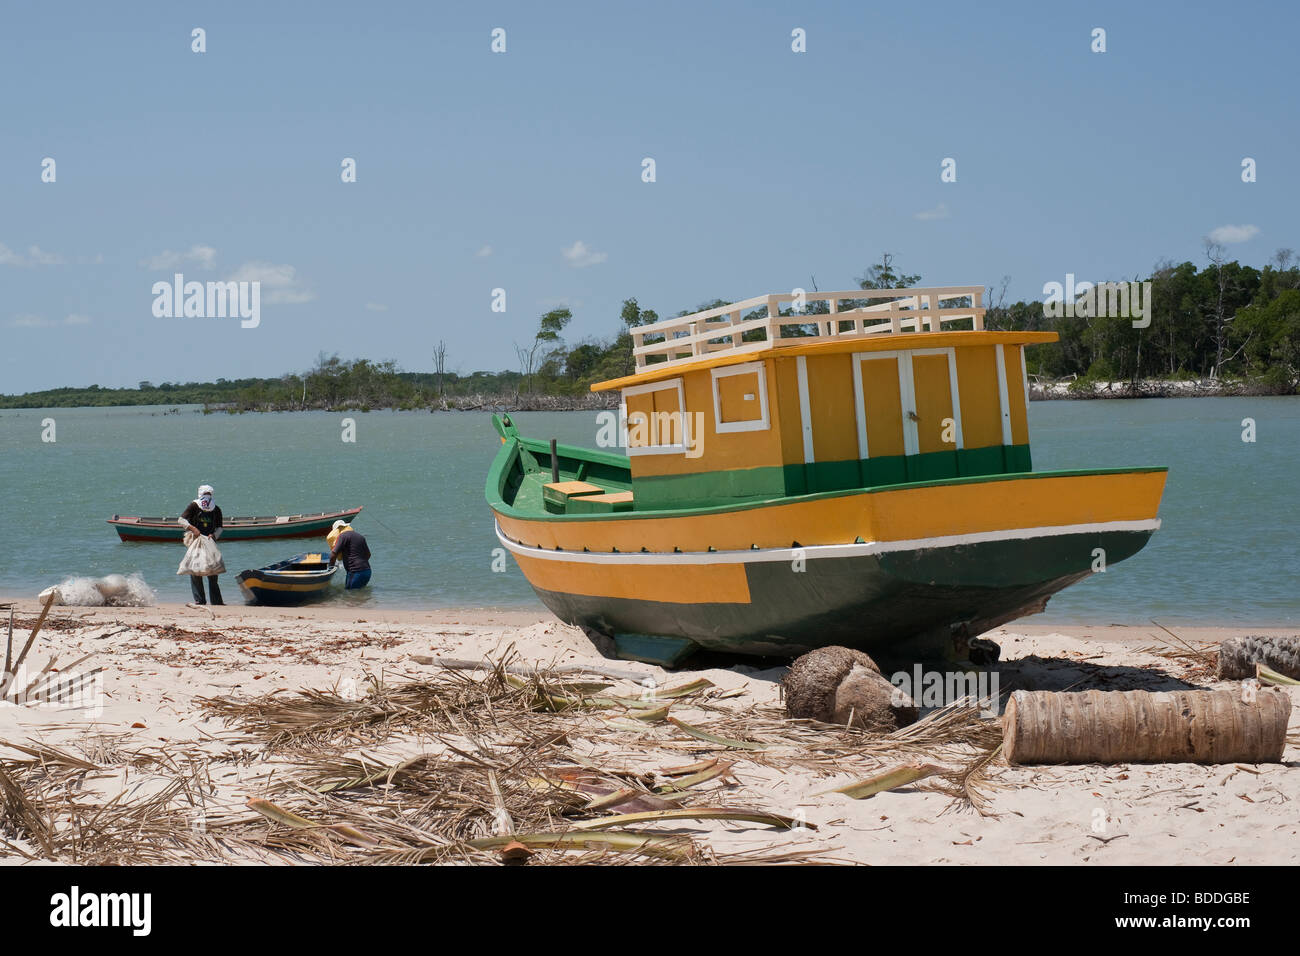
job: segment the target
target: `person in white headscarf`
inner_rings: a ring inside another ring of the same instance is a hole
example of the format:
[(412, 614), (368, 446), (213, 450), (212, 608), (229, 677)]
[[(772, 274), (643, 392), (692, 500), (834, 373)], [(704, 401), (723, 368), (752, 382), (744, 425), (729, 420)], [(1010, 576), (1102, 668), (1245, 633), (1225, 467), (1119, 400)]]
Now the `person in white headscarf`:
[[(178, 520), (180, 525), (186, 530), (218, 539), (223, 531), (223, 518), (221, 508), (214, 503), (214, 492), (212, 486), (204, 484), (199, 486), (196, 497), (187, 507)], [(218, 575), (210, 575), (206, 577), (212, 605), (224, 604), (219, 586)], [(190, 580), (194, 602), (198, 604), (206, 604), (201, 576), (191, 576)]]

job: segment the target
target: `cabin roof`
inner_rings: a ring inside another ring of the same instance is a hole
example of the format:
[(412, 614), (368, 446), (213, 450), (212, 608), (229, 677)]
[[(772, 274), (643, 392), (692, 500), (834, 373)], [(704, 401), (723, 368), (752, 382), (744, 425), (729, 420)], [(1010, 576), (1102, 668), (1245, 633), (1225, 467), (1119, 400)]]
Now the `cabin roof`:
[[(997, 344), (1027, 344), (1056, 341), (1056, 332), (996, 332), (983, 329), (982, 287), (937, 287), (904, 289), (770, 294), (631, 329), (636, 370), (632, 375), (592, 384), (592, 392), (618, 389), (671, 377), (685, 372), (728, 366), (779, 353), (783, 356), (846, 351), (870, 351)], [(806, 310), (810, 303), (824, 302), (828, 311), (781, 314), (781, 304), (797, 302)], [(944, 325), (969, 320), (974, 328), (963, 330), (944, 329)], [(745, 311), (766, 306), (766, 314), (744, 318)], [(755, 340), (744, 340), (746, 332)]]

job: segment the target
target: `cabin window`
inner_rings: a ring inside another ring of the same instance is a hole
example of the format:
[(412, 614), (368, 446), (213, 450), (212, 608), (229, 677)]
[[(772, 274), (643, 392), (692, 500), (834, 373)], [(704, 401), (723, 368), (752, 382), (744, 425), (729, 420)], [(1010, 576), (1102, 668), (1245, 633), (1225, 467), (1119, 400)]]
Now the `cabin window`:
[(716, 431), (720, 433), (765, 430), (770, 427), (765, 364), (761, 362), (754, 362), (711, 370)]
[(659, 454), (685, 454), (692, 443), (689, 431), (690, 423), (684, 407), (684, 394), (681, 377), (670, 380), (625, 388), (623, 392), (626, 444), (628, 455)]

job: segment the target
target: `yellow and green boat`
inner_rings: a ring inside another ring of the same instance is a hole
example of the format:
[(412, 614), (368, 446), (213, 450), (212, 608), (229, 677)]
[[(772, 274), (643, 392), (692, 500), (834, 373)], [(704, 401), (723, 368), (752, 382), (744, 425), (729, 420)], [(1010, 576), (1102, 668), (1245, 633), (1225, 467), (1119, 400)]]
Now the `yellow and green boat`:
[(832, 643), (860, 648), (887, 660), (964, 656), (976, 635), (1042, 608), (1052, 594), (1139, 551), (1159, 525), (1158, 511), (1167, 472), (1163, 467), (1033, 472), (1030, 451), (1025, 347), (1057, 338), (1054, 332), (994, 332), (983, 328), (982, 287), (807, 293), (807, 303), (826, 302), (819, 313), (780, 314), (793, 295), (764, 296), (633, 329), (635, 373), (591, 386), (593, 391), (620, 390), (622, 399), (618, 426), (627, 455), (567, 446), (519, 435), (509, 417), (493, 417), (502, 444), (487, 478), (486, 497), (496, 517), (497, 534), (545, 605), (563, 621), (612, 636), (619, 656), (672, 665), (701, 648), (738, 654), (791, 656)]

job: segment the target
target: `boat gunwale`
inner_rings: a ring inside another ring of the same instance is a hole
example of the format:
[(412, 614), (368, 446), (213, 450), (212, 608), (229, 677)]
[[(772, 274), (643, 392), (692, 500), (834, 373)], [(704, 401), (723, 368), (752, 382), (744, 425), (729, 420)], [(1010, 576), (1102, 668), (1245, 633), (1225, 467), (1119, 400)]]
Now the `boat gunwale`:
[[(494, 512), (522, 520), (540, 520), (551, 522), (676, 518), (752, 510), (773, 506), (868, 494), (876, 494), (919, 488), (986, 483), (1014, 480), (1119, 475), (1168, 472), (1168, 466), (1150, 466), (1020, 472), (970, 476), (871, 486), (766, 498), (701, 507), (566, 515), (521, 510), (506, 502), (502, 493), (505, 481), (520, 448), (530, 451), (544, 451), (549, 456), (549, 442), (512, 435), (506, 439), (489, 469), (485, 492), (488, 505)], [(588, 460), (610, 465), (628, 461), (627, 457), (580, 447), (557, 444), (557, 455)]]
[[(291, 515), (247, 516), (223, 517), (223, 528), (240, 527), (281, 527), (320, 521), (347, 516), (354, 517), (362, 511), (364, 506), (360, 507), (314, 513), (304, 513)], [(177, 523), (180, 516), (152, 516), (116, 515), (105, 522), (116, 527), (124, 526), (130, 528), (167, 528), (178, 527)]]

